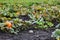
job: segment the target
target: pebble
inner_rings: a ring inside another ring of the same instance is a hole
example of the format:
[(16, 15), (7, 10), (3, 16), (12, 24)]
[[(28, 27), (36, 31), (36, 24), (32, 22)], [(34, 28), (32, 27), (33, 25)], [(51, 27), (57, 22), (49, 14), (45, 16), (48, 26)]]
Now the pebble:
[(34, 33), (33, 30), (29, 30), (29, 33)]

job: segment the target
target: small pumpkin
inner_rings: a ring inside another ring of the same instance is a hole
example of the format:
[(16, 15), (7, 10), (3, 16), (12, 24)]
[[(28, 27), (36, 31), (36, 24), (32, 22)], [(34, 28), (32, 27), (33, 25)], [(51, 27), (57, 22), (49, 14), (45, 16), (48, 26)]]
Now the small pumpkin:
[(9, 29), (12, 28), (12, 23), (8, 21), (5, 22), (5, 23), (8, 29), (9, 27)]

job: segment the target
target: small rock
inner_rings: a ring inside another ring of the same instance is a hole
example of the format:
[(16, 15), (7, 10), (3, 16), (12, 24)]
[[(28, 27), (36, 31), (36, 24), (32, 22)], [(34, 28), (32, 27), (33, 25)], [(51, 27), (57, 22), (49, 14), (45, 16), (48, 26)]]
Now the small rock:
[(33, 33), (33, 30), (29, 30), (29, 33)]
[(39, 36), (40, 35), (36, 35), (37, 39)]

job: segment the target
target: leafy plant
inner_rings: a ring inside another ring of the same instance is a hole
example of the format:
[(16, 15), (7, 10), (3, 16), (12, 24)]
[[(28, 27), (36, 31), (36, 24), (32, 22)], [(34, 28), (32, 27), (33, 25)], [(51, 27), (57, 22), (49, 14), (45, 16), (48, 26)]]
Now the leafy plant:
[[(54, 24), (53, 25), (52, 20), (55, 20), (53, 19), (58, 20), (56, 21), (60, 23), (60, 6), (59, 5), (55, 5), (54, 3), (54, 5), (41, 3), (31, 3), (24, 5), (25, 4), (21, 4), (15, 3), (17, 4), (1, 4), (0, 9), (0, 26), (1, 24), (0, 29), (6, 32), (15, 33), (15, 34), (21, 30), (23, 30), (27, 29), (32, 25), (37, 24), (35, 26), (31, 26), (35, 28), (36, 26), (36, 28), (45, 29), (52, 27)], [(28, 20), (24, 20), (24, 21), (18, 17), (21, 15), (24, 15), (22, 16), (27, 15), (31, 18), (27, 21)], [(60, 24), (59, 24), (55, 27), (58, 27)], [(46, 3), (48, 3), (47, 1)], [(52, 2), (52, 4), (53, 4), (53, 3)], [(30, 4), (30, 5), (29, 6), (29, 4)]]
[(54, 37), (58, 40), (60, 40), (60, 29), (56, 29), (53, 33), (52, 31), (52, 37)]
[(31, 23), (34, 24), (34, 23), (38, 25), (37, 28), (42, 28), (42, 29), (46, 28), (54, 26), (53, 25), (53, 23), (48, 21), (44, 21), (44, 18), (43, 17), (37, 18), (35, 18), (35, 15), (31, 14), (29, 15), (32, 20)]

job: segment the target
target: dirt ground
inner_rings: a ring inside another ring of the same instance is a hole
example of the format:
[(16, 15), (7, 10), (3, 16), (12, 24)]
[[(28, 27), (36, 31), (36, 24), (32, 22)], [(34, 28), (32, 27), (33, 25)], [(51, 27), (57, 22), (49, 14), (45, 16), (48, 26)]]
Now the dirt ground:
[(31, 34), (29, 31), (30, 30), (32, 30), (32, 29), (30, 29), (18, 33), (17, 35), (6, 33), (0, 31), (0, 40), (56, 40), (53, 38), (51, 38), (51, 34), (52, 30), (47, 30), (49, 31), (43, 30), (34, 30), (33, 28), (33, 34), (32, 32)]

